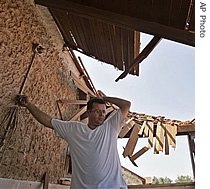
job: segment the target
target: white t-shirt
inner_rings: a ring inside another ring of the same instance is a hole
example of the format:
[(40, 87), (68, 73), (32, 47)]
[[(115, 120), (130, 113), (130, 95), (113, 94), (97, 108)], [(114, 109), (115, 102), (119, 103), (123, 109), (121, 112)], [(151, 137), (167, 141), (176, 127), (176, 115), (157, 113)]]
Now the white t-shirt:
[(72, 162), (72, 176), (71, 189), (127, 189), (127, 186), (122, 176), (121, 166), (119, 157), (117, 149), (117, 139), (123, 123), (121, 110), (119, 109), (111, 116), (106, 119), (102, 125), (93, 130), (90, 129), (87, 125), (81, 122), (75, 121), (63, 121), (55, 119), (52, 119), (52, 125), (57, 133), (59, 137), (60, 137), (67, 141), (70, 150)]

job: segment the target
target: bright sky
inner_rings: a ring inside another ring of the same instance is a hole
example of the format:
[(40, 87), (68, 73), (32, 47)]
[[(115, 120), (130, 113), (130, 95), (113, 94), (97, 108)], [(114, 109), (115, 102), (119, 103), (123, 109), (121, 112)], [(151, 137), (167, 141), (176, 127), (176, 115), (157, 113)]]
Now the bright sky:
[[(140, 64), (140, 77), (129, 75), (115, 83), (115, 79), (123, 72), (118, 70), (117, 70), (112, 66), (84, 56), (78, 53), (75, 53), (80, 56), (91, 78), (96, 89), (101, 90), (108, 96), (114, 96), (130, 100), (132, 104), (131, 107), (131, 111), (157, 116), (164, 116), (169, 119), (175, 119), (183, 121), (189, 121), (195, 118), (195, 48), (169, 41), (163, 39), (146, 59)], [(143, 177), (167, 177), (174, 180), (181, 175), (194, 177), (193, 176), (187, 138), (185, 137), (177, 137), (177, 149), (170, 149), (170, 155), (167, 156), (162, 153), (158, 154), (153, 154), (153, 149), (150, 150), (136, 160), (137, 168), (132, 164), (129, 159), (122, 156), (123, 151), (123, 147), (125, 147), (128, 139), (119, 139), (118, 148), (122, 166), (127, 168)], [(148, 35), (142, 34), (141, 39), (141, 50), (145, 47), (152, 37)], [(147, 146), (147, 141), (144, 139), (139, 139), (136, 147), (134, 153), (141, 149), (143, 146)]]

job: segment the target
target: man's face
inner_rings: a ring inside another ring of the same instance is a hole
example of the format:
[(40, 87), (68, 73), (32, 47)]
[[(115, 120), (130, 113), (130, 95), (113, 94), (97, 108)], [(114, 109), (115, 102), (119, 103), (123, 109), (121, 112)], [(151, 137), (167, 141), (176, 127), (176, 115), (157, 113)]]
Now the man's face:
[(92, 129), (93, 129), (101, 125), (101, 123), (102, 125), (104, 121), (106, 116), (106, 108), (105, 104), (95, 103), (93, 103), (93, 106), (91, 110), (88, 110), (88, 115), (89, 121), (88, 126)]

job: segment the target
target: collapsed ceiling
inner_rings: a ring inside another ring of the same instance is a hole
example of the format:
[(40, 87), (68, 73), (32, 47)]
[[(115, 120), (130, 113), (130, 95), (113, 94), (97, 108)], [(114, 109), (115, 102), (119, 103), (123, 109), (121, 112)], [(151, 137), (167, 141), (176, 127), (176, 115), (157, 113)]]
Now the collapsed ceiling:
[[(166, 1), (162, 0), (135, 0), (131, 1), (127, 0), (85, 0), (35, 0), (35, 3), (40, 5), (47, 6), (57, 24), (67, 46), (72, 49), (84, 53), (84, 54), (101, 61), (112, 65), (123, 72), (115, 81), (122, 79), (128, 74), (136, 75), (139, 76), (139, 65), (152, 51), (162, 38), (165, 39), (191, 46), (195, 46), (195, 4), (194, 0), (170, 0)], [(140, 33), (145, 33), (154, 36), (153, 38), (143, 50), (140, 49)]]

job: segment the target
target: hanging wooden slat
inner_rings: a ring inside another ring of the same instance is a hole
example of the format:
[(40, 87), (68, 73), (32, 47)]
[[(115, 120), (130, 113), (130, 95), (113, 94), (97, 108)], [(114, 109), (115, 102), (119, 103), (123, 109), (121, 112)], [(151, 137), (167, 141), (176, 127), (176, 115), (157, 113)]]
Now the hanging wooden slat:
[(124, 126), (119, 134), (119, 137), (122, 138), (127, 134), (130, 129), (134, 126), (135, 122), (131, 120), (129, 122), (124, 125), (126, 126)]
[(144, 128), (143, 137), (148, 137), (149, 136), (149, 132), (148, 123), (147, 120)]
[(145, 146), (146, 147), (144, 147), (137, 152), (132, 156), (130, 158), (131, 162), (136, 166), (138, 167), (136, 163), (134, 161), (139, 157), (145, 153), (147, 151), (148, 151), (149, 148)]
[(149, 149), (153, 147), (153, 135), (154, 123), (151, 121), (147, 121), (149, 135), (148, 138), (148, 147)]
[(133, 152), (137, 142), (138, 138), (138, 133), (140, 129), (139, 125), (135, 125), (131, 133), (128, 141), (124, 150), (123, 155), (124, 159), (126, 156), (132, 156)]
[(170, 132), (171, 134), (171, 130), (170, 127), (171, 129), (171, 124), (167, 123), (166, 122), (165, 129), (165, 155), (169, 155), (169, 145), (171, 142), (170, 143), (171, 139), (171, 135)]
[(194, 161), (195, 155), (195, 141), (194, 140), (195, 134), (191, 134), (193, 135), (188, 135), (189, 148), (190, 152), (190, 156), (192, 165), (193, 172), (194, 178), (195, 176), (195, 159)]
[(140, 129), (138, 134), (141, 135), (142, 135), (145, 127), (146, 127), (147, 121), (144, 121)]
[(171, 130), (172, 140), (170, 140), (170, 145), (174, 148), (176, 148), (176, 139), (177, 131), (177, 127), (178, 126), (175, 125), (171, 126)]
[(165, 126), (162, 122), (158, 122), (157, 124), (157, 128), (155, 142), (155, 146), (154, 153), (159, 153), (159, 151), (163, 151), (164, 138), (165, 132)]

